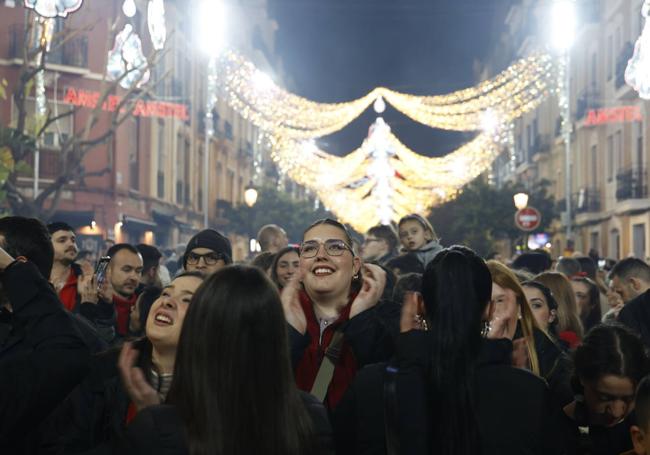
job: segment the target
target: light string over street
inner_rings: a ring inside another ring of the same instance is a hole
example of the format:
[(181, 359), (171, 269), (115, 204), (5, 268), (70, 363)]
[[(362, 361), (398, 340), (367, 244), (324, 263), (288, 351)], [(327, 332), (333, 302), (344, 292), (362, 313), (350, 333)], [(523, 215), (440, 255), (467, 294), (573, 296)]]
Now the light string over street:
[[(342, 220), (361, 232), (380, 222), (396, 221), (404, 215), (415, 212), (424, 213), (432, 207), (455, 197), (463, 186), (487, 170), (500, 151), (511, 142), (512, 121), (534, 109), (556, 89), (556, 61), (548, 54), (535, 54), (516, 62), (497, 76), (472, 87), (445, 95), (431, 96), (415, 96), (379, 87), (359, 99), (338, 103), (319, 103), (293, 94), (276, 85), (271, 78), (243, 57), (233, 52), (225, 52), (219, 57), (218, 80), (220, 94), (239, 114), (262, 130), (281, 173), (316, 193), (325, 206)], [(432, 128), (479, 133), (473, 140), (442, 157), (429, 158), (408, 148), (390, 131), (390, 127), (380, 118), (372, 125), (370, 135), (359, 148), (342, 157), (331, 155), (317, 146), (317, 139), (343, 129), (362, 114), (372, 103), (378, 115), (389, 104), (413, 120)]]

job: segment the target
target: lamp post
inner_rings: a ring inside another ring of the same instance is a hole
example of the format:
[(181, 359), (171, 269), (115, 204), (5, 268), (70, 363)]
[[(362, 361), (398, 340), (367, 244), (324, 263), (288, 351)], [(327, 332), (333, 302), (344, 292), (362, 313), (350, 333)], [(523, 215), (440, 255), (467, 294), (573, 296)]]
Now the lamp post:
[(552, 23), (553, 27), (552, 38), (553, 47), (560, 53), (560, 60), (558, 80), (560, 88), (559, 93), (559, 106), (562, 118), (562, 134), (565, 147), (565, 197), (566, 205), (565, 218), (567, 243), (572, 239), (572, 214), (571, 191), (571, 135), (572, 131), (570, 97), (570, 79), (571, 47), (575, 38), (576, 19), (575, 0), (555, 0), (552, 6)]
[(203, 220), (204, 228), (208, 228), (209, 220), (209, 165), (210, 139), (213, 133), (213, 117), (212, 112), (217, 100), (217, 58), (224, 44), (224, 8), (221, 0), (203, 0), (198, 7), (197, 28), (198, 32), (197, 37), (199, 47), (208, 58), (207, 67), (206, 87), (205, 135), (203, 167), (203, 194), (202, 207), (204, 215)]
[(252, 208), (255, 204), (257, 200), (258, 196), (258, 192), (256, 188), (254, 186), (252, 181), (251, 181), (244, 191), (244, 200), (247, 206)]
[(522, 192), (514, 195), (513, 198), (515, 207), (519, 210), (521, 210), (527, 207), (529, 198), (528, 194)]

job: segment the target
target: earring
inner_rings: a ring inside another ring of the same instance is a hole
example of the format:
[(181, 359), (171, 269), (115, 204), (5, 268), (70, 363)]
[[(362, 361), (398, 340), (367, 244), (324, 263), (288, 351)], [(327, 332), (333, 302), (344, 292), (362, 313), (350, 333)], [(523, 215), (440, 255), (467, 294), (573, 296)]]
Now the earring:
[(483, 326), (481, 330), (481, 337), (483, 338), (487, 338), (491, 329), (491, 325), (490, 321), (484, 321), (483, 324)]
[(426, 320), (422, 315), (418, 314), (416, 314), (415, 318), (415, 322), (417, 326), (418, 330), (427, 331), (429, 330), (428, 325)]

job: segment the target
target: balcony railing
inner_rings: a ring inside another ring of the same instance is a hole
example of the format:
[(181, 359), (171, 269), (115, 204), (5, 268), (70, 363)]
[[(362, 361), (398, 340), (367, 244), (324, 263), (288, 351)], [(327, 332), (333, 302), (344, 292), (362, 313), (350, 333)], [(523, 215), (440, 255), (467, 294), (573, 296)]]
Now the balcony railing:
[(530, 148), (530, 152), (529, 154), (531, 157), (537, 154), (550, 151), (551, 147), (551, 138), (548, 136), (539, 134), (535, 136), (533, 143)]
[(583, 188), (578, 192), (577, 197), (576, 212), (579, 213), (598, 212), (601, 206), (600, 201), (600, 191), (596, 188)]
[[(47, 63), (83, 68), (88, 68), (88, 38), (85, 36), (79, 36), (65, 41), (61, 45), (61, 38), (55, 39), (51, 45), (51, 51), (47, 53), (46, 58)], [(22, 24), (14, 24), (8, 28), (9, 38), (9, 53), (8, 57), (11, 59), (22, 59), (24, 49), (25, 29)]]
[(634, 168), (630, 169), (624, 170), (617, 174), (617, 179), (616, 196), (617, 200), (639, 199), (648, 197), (647, 178), (647, 173), (646, 169), (640, 168)]
[(626, 84), (625, 79), (625, 71), (629, 60), (632, 56), (634, 51), (634, 47), (632, 43), (628, 41), (623, 46), (617, 58), (616, 65), (616, 71), (615, 86), (617, 90)]

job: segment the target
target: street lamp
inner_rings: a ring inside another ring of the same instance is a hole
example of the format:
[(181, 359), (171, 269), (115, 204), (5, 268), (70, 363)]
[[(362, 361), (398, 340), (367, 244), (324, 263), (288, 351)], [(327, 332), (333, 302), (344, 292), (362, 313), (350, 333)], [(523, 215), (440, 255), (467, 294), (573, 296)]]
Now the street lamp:
[(209, 161), (210, 139), (213, 133), (212, 112), (217, 100), (217, 58), (224, 44), (225, 9), (221, 0), (203, 0), (199, 5), (197, 22), (197, 39), (199, 47), (208, 58), (206, 85), (205, 137), (203, 171), (203, 198), (204, 228), (208, 228), (209, 220), (208, 212), (209, 188)]
[(560, 88), (559, 95), (559, 106), (562, 118), (562, 133), (565, 146), (565, 169), (566, 233), (567, 243), (572, 239), (571, 196), (571, 136), (572, 130), (570, 104), (570, 75), (571, 47), (575, 39), (576, 25), (576, 12), (574, 0), (555, 0), (552, 9), (552, 35), (551, 39), (553, 46), (561, 55), (559, 82)]
[(244, 200), (246, 204), (248, 207), (252, 207), (256, 203), (258, 196), (258, 192), (256, 188), (254, 187), (252, 182), (250, 182), (244, 192)]
[(515, 194), (513, 197), (515, 207), (519, 210), (521, 210), (527, 207), (529, 198), (528, 194), (520, 192), (520, 193)]

